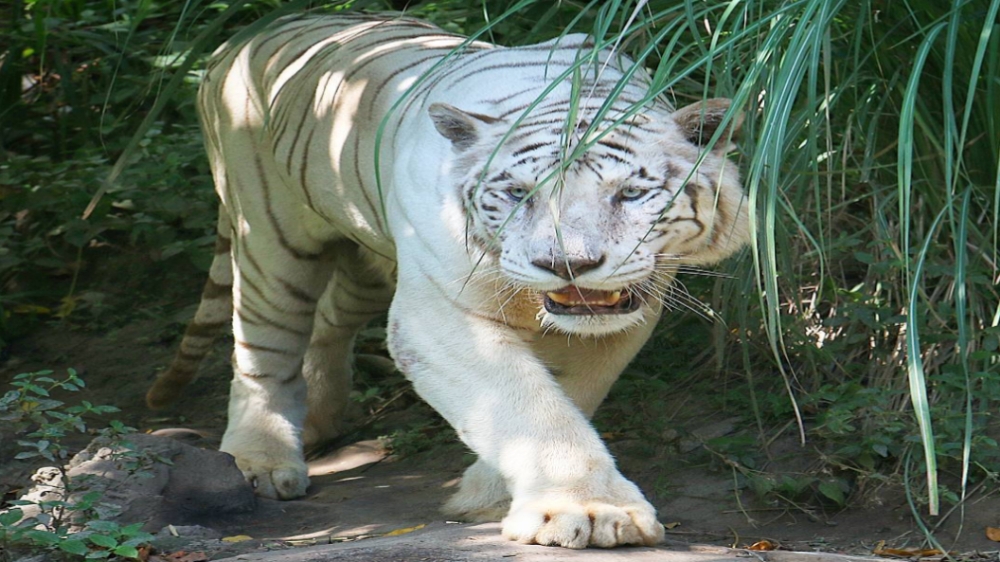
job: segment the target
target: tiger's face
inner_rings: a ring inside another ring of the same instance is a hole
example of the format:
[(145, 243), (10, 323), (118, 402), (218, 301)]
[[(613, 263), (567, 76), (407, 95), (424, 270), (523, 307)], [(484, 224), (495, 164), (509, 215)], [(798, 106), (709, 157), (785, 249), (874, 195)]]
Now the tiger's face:
[(511, 134), (509, 123), (440, 104), (431, 105), (431, 115), (439, 132), (451, 141), (457, 153), (453, 175), (460, 180), (461, 197), (468, 214), (468, 237), (494, 258), (510, 289), (532, 293), (540, 303), (541, 326), (575, 334), (598, 335), (621, 331), (647, 320), (670, 296), (675, 274), (686, 266), (708, 265), (727, 257), (744, 244), (748, 236), (746, 203), (736, 167), (727, 161), (728, 139), (739, 126), (731, 127), (713, 149), (700, 145), (715, 133), (728, 106), (728, 100), (710, 100), (665, 116), (640, 116), (607, 131), (597, 130), (590, 139), (579, 138), (588, 128), (585, 120), (577, 128), (578, 136), (565, 143), (565, 123), (539, 125), (526, 122)]

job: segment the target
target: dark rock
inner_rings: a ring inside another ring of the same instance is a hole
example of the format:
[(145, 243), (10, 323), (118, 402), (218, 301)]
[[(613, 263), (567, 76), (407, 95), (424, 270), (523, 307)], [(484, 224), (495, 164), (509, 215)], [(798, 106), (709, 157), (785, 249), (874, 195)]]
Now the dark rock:
[[(166, 437), (138, 434), (113, 442), (105, 438), (96, 439), (70, 461), (65, 475), (69, 478), (68, 501), (72, 504), (78, 502), (84, 493), (99, 490), (101, 499), (96, 509), (101, 518), (115, 520), (126, 524), (142, 522), (146, 530), (155, 531), (167, 525), (181, 526), (224, 522), (230, 517), (251, 512), (255, 509), (256, 501), (252, 488), (246, 481), (230, 455), (212, 450), (199, 449)], [(35, 502), (61, 499), (68, 495), (62, 473), (56, 468), (48, 467), (39, 470), (33, 478), (36, 484), (20, 499)], [(22, 506), (26, 517), (46, 517), (37, 506)], [(86, 522), (78, 518), (72, 521), (79, 527)]]

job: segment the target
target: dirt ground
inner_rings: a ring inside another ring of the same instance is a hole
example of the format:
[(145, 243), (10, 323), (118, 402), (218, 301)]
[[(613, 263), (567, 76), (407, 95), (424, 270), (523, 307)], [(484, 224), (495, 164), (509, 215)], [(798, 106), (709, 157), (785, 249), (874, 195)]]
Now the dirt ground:
[[(739, 485), (735, 470), (702, 446), (707, 439), (741, 431), (748, 422), (740, 413), (708, 410), (695, 393), (672, 397), (671, 428), (658, 443), (611, 432), (604, 435), (624, 474), (637, 482), (658, 509), (670, 540), (686, 543), (741, 547), (766, 539), (792, 550), (871, 554), (881, 541), (892, 548), (919, 547), (925, 542), (902, 492), (888, 487), (863, 504), (837, 511), (814, 506), (762, 501)], [(438, 510), (473, 457), (437, 425), (429, 408), (396, 385), (394, 399), (383, 402), (378, 416), (360, 415), (360, 427), (315, 456), (310, 464), (312, 483), (305, 498), (287, 502), (265, 501), (255, 516), (205, 524), (225, 536), (242, 535), (286, 545), (322, 544), (445, 522)], [(76, 369), (87, 382), (87, 388), (74, 398), (121, 408), (115, 418), (143, 432), (166, 430), (202, 446), (215, 447), (224, 428), (229, 371), (227, 341), (220, 341), (181, 404), (162, 412), (150, 412), (142, 399), (155, 374), (169, 363), (182, 322), (192, 314), (198, 284), (192, 284), (191, 296), (136, 305), (127, 321), (112, 327), (96, 322), (88, 326), (53, 323), (16, 342), (0, 367), (0, 394), (14, 374), (44, 369)], [(985, 528), (1000, 527), (1000, 498), (994, 489), (981, 488), (965, 507), (934, 523), (938, 541), (952, 552), (966, 554), (997, 551), (1000, 544), (986, 539)], [(36, 464), (12, 459), (16, 446), (0, 429), (0, 491), (9, 500), (23, 489)], [(810, 446), (800, 447), (789, 430), (771, 444), (772, 470), (795, 470), (816, 457)], [(410, 427), (406, 454), (388, 455), (379, 436)]]

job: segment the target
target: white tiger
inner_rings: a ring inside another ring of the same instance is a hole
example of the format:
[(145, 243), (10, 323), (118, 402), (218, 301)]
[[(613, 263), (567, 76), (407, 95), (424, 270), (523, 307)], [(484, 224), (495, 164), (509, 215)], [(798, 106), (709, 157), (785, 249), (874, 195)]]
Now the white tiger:
[[(747, 208), (736, 168), (725, 158), (740, 119), (723, 131), (728, 100), (710, 100), (674, 112), (662, 98), (645, 103), (635, 115), (624, 114), (647, 94), (647, 74), (622, 79), (631, 62), (595, 47), (582, 34), (515, 49), (471, 41), (407, 18), (344, 15), (285, 18), (247, 41), (220, 47), (209, 66), (198, 101), (220, 205), (217, 252), (200, 306), (172, 365), (156, 382), (147, 397), (151, 407), (165, 406), (191, 380), (215, 333), (231, 321), (236, 341), (228, 427), (221, 443), (263, 497), (293, 498), (305, 495), (308, 480), (302, 444), (332, 438), (349, 393), (353, 337), (369, 320), (388, 309), (388, 348), (402, 372), (478, 456), (445, 510), (472, 519), (503, 518), (503, 534), (513, 540), (574, 548), (656, 543), (664, 536), (655, 511), (635, 485), (623, 477), (588, 419), (654, 328), (678, 267), (713, 263), (735, 252), (747, 240)], [(723, 139), (710, 149), (703, 145), (717, 130)]]

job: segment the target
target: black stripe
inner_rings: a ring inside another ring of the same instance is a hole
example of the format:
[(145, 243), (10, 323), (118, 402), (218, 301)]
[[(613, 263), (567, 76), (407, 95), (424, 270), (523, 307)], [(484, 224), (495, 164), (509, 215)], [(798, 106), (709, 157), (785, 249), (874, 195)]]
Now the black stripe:
[(193, 337), (198, 338), (214, 338), (220, 330), (231, 324), (231, 321), (227, 320), (226, 321), (206, 323), (194, 321), (189, 324), (186, 329), (183, 338), (185, 339)]
[(281, 284), (286, 293), (294, 299), (313, 308), (318, 300), (319, 296), (313, 296), (308, 292), (296, 286), (290, 282), (276, 275), (272, 276)]
[(232, 295), (232, 284), (220, 284), (209, 278), (206, 282), (202, 292), (202, 299), (207, 300), (230, 299)]
[(240, 347), (252, 351), (257, 351), (293, 357), (297, 357), (301, 354), (294, 351), (267, 346), (257, 344), (237, 339), (235, 340), (235, 344)]
[(600, 139), (596, 143), (613, 150), (621, 152), (631, 156), (635, 155), (634, 151), (626, 146), (605, 138)]
[(308, 336), (311, 332), (301, 330), (275, 321), (258, 311), (248, 303), (242, 302), (235, 308), (236, 314), (240, 320), (249, 324), (259, 326), (263, 326), (293, 334), (299, 336)]
[(282, 248), (294, 258), (303, 261), (315, 261), (319, 258), (318, 254), (304, 252), (292, 246), (280, 225), (273, 208), (270, 196), (271, 190), (267, 180), (263, 164), (260, 158), (260, 148), (251, 140), (254, 156), (253, 160), (256, 166), (258, 177), (261, 183), (264, 194), (263, 198), (266, 215), (277, 237), (278, 241)]
[(528, 145), (519, 149), (515, 151), (511, 154), (511, 158), (516, 158), (521, 155), (526, 153), (531, 152), (546, 146), (550, 143), (542, 142), (537, 142)]

